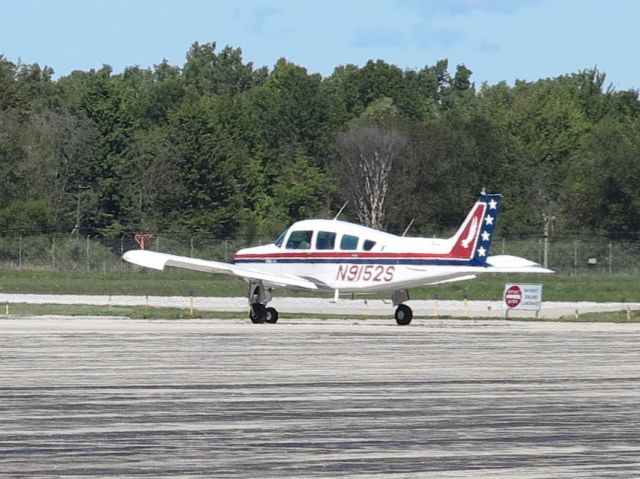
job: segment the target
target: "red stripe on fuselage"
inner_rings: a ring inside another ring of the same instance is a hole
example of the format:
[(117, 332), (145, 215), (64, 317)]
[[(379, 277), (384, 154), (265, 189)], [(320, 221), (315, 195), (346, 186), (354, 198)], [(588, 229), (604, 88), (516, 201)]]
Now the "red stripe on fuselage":
[(293, 253), (277, 253), (249, 254), (235, 255), (235, 259), (240, 260), (257, 259), (255, 260), (308, 258), (321, 259), (348, 259), (352, 258), (369, 259), (470, 259), (467, 257), (462, 257), (454, 255), (450, 253), (443, 254), (429, 253), (368, 253), (364, 252), (352, 253), (338, 253), (308, 252), (304, 253), (297, 252)]

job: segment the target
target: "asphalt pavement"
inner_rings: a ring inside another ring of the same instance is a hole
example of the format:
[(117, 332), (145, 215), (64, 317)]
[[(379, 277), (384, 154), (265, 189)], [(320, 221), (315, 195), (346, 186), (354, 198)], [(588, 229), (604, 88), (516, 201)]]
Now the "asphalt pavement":
[(244, 320), (131, 320), (123, 318), (39, 318), (0, 318), (0, 477), (187, 477), (344, 477), (357, 478), (480, 477), (493, 478), (640, 477), (640, 325), (541, 322), (420, 320), (402, 328), (385, 319), (341, 320), (283, 320), (276, 325), (253, 325)]

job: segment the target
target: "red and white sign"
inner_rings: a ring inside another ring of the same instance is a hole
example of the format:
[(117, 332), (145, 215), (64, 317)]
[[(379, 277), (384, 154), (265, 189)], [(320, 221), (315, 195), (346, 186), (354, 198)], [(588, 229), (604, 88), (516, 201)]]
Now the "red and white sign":
[(541, 309), (542, 295), (542, 284), (506, 284), (504, 289), (503, 300), (504, 307), (509, 310), (515, 309), (524, 310), (538, 311)]
[(504, 302), (508, 308), (517, 308), (520, 304), (522, 300), (522, 292), (521, 288), (517, 285), (512, 285), (506, 289), (504, 295)]

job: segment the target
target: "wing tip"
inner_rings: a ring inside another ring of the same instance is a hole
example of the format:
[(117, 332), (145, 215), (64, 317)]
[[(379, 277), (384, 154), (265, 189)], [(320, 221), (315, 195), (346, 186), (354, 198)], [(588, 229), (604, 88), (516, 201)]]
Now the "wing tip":
[(124, 253), (122, 257), (125, 261), (135, 265), (158, 270), (164, 270), (166, 264), (166, 260), (160, 253), (143, 250), (131, 250)]

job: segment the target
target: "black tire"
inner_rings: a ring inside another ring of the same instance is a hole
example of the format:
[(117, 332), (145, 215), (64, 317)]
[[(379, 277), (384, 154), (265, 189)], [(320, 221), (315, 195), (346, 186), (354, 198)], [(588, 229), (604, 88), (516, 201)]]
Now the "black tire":
[(275, 324), (278, 320), (279, 315), (276, 309), (271, 307), (267, 307), (266, 310), (266, 317), (265, 321), (268, 323)]
[(267, 317), (266, 307), (262, 304), (258, 303), (254, 303), (256, 304), (251, 305), (250, 318), (253, 323), (264, 323)]
[(413, 314), (411, 308), (404, 304), (399, 304), (395, 312), (395, 318), (398, 325), (407, 325), (411, 323), (412, 318)]

